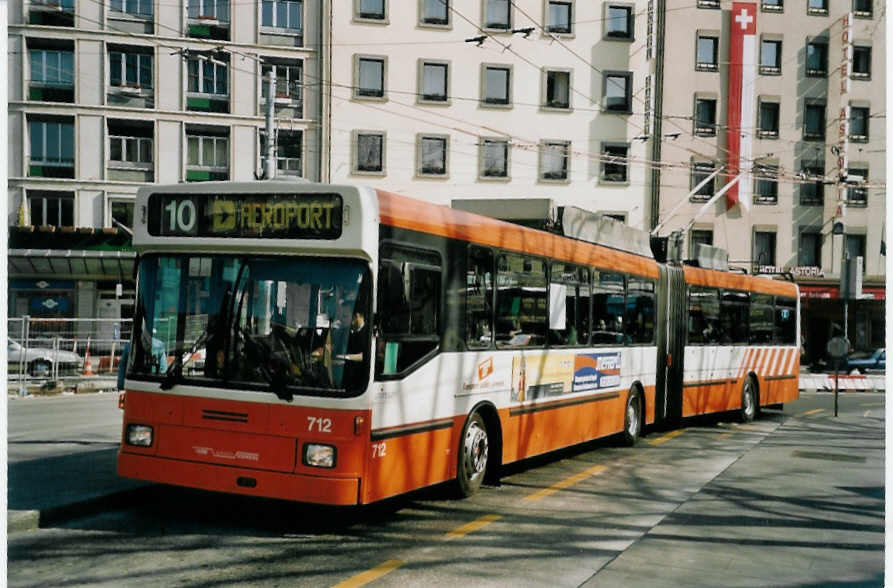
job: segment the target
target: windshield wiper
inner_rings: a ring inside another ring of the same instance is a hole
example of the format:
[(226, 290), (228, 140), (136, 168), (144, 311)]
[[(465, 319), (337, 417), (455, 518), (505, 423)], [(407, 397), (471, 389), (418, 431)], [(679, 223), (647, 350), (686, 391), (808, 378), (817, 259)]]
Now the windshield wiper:
[(187, 361), (184, 358), (191, 360), (198, 349), (205, 344), (211, 333), (217, 328), (216, 321), (211, 320), (201, 335), (197, 338), (188, 352), (178, 352), (175, 357), (172, 363), (165, 372), (165, 377), (161, 384), (161, 389), (166, 390), (170, 389), (176, 384), (183, 380), (182, 369)]

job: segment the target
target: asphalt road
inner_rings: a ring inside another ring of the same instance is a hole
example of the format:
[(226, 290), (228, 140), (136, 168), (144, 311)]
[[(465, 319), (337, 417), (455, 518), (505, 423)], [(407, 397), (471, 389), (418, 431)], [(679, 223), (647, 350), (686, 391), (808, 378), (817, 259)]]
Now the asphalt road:
[[(470, 499), (456, 501), (441, 487), (370, 507), (339, 509), (233, 497), (152, 485), (124, 506), (8, 537), (8, 580), (10, 586), (131, 585), (401, 586), (805, 586), (882, 586), (884, 581), (884, 401), (883, 394), (841, 394), (840, 417), (832, 417), (832, 394), (806, 394), (780, 411), (766, 411), (757, 422), (745, 425), (703, 418), (672, 432), (653, 432), (633, 449), (602, 441), (510, 468), (498, 487), (487, 487)], [(32, 433), (17, 420), (20, 413), (35, 419), (50, 411), (48, 399), (10, 401), (10, 459), (34, 460), (25, 441), (52, 437), (53, 424)], [(108, 397), (57, 399), (52, 408), (79, 415), (79, 402), (95, 403), (104, 416)], [(78, 450), (91, 435), (77, 435), (90, 416), (69, 432), (60, 424), (63, 451)], [(112, 411), (101, 418), (112, 439), (118, 436)]]

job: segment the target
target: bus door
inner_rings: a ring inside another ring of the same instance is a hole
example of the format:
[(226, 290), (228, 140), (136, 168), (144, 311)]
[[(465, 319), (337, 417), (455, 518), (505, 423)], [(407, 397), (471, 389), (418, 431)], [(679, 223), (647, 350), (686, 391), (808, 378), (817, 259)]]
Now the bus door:
[(657, 322), (657, 362), (655, 405), (655, 421), (674, 421), (681, 418), (683, 365), (686, 322), (686, 301), (684, 275), (681, 267), (660, 265), (659, 272)]

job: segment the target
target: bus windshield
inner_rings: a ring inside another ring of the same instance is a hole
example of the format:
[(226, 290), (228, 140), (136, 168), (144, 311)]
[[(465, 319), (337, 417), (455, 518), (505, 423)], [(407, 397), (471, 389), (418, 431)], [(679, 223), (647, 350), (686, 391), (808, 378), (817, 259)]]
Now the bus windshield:
[(229, 255), (146, 255), (140, 260), (137, 312), (128, 378), (162, 381), (162, 389), (177, 383), (267, 391), (290, 401), (294, 395), (357, 395), (365, 389), (369, 368), (370, 326), (368, 322), (370, 280), (368, 265), (356, 260), (262, 256), (241, 257)]

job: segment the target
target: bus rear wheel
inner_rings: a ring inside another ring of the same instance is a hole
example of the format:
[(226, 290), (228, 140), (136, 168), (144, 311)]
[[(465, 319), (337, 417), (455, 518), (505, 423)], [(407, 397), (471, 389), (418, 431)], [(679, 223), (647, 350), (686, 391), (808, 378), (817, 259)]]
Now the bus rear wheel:
[(469, 418), (464, 426), (460, 440), (459, 449), (457, 475), (457, 486), (460, 497), (466, 497), (470, 496), (479, 490), (485, 477), (489, 458), (489, 438), (485, 422), (479, 413), (475, 412)]
[(757, 392), (755, 383), (753, 377), (748, 376), (745, 381), (742, 390), (741, 408), (740, 415), (740, 420), (745, 423), (753, 422), (757, 409)]
[(642, 403), (638, 390), (634, 389), (629, 393), (626, 405), (623, 438), (624, 444), (630, 446), (635, 445), (639, 438), (641, 432), (642, 412)]

